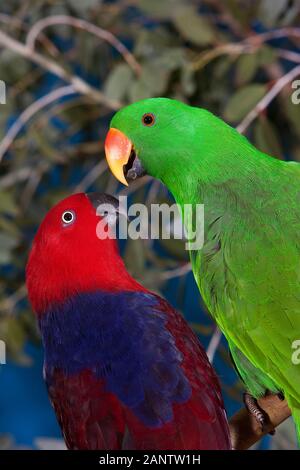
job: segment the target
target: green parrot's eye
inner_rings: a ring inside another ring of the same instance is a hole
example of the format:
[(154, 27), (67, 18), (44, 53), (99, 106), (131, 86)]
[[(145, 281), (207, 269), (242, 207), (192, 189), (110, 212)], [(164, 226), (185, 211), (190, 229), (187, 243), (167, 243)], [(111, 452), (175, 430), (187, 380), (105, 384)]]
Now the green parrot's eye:
[(155, 118), (154, 114), (150, 113), (143, 114), (142, 121), (144, 125), (149, 127), (154, 125), (155, 123)]

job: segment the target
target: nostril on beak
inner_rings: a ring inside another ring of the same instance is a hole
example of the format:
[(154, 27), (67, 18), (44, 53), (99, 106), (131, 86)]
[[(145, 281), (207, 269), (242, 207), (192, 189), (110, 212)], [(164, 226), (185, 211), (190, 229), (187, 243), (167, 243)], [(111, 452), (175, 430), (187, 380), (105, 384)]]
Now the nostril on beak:
[(132, 180), (138, 179), (137, 178), (145, 175), (145, 171), (141, 163), (141, 162), (135, 154), (135, 156), (131, 168), (127, 170), (127, 171), (125, 174), (126, 178)]

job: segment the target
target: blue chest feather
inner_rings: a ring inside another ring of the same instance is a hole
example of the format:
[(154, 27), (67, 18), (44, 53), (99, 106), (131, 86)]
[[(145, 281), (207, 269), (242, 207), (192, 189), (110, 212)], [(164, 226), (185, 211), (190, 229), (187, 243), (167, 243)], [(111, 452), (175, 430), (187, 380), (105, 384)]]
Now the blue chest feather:
[(66, 375), (76, 374), (85, 369), (92, 370), (96, 378), (104, 379), (107, 390), (115, 394), (124, 405), (130, 408), (145, 425), (156, 427), (173, 419), (172, 404), (177, 403), (185, 403), (191, 396), (191, 387), (181, 368), (182, 357), (175, 344), (174, 338), (166, 327), (166, 314), (160, 310), (158, 300), (155, 296), (139, 292), (110, 293), (97, 292), (78, 295), (40, 315), (40, 324), (45, 350), (45, 363), (48, 376), (46, 380), (51, 380), (51, 371), (55, 368), (63, 370)]

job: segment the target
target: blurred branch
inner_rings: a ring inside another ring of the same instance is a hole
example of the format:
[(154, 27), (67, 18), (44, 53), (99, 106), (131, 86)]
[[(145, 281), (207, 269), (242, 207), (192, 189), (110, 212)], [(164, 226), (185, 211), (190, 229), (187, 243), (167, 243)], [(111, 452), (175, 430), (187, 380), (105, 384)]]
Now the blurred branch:
[(29, 207), (33, 197), (39, 185), (44, 173), (44, 168), (41, 168), (39, 172), (38, 170), (32, 172), (27, 182), (23, 191), (22, 192), (20, 199), (20, 205), (24, 212), (28, 207)]
[(279, 55), (282, 58), (291, 61), (291, 62), (300, 63), (300, 54), (296, 52), (284, 49), (278, 48), (280, 49), (276, 49), (276, 51)]
[(12, 313), (15, 307), (18, 303), (18, 302), (22, 300), (26, 297), (27, 293), (26, 285), (22, 284), (14, 293), (3, 300), (0, 304), (0, 309), (2, 312), (4, 311), (8, 313)]
[(145, 177), (136, 180), (131, 183), (130, 186), (124, 188), (120, 191), (118, 192), (118, 196), (128, 196), (131, 194), (132, 194), (152, 180), (152, 177), (148, 176), (143, 176)]
[(16, 98), (19, 94), (24, 92), (28, 87), (32, 86), (35, 82), (41, 78), (44, 73), (45, 73), (43, 69), (38, 69), (32, 70), (15, 83), (11, 86), (9, 91), (10, 97), (11, 98)]
[(160, 180), (153, 180), (153, 182), (151, 183), (147, 198), (145, 204), (146, 206), (150, 206), (154, 201), (156, 201), (158, 194), (162, 186), (162, 184)]
[(216, 327), (214, 332), (211, 338), (206, 352), (209, 360), (211, 363), (212, 364), (214, 360), (214, 356), (215, 356), (217, 350), (222, 338), (222, 334), (221, 330), (217, 327)]
[(203, 68), (207, 65), (213, 60), (223, 55), (240, 55), (243, 53), (252, 53), (255, 49), (253, 45), (241, 43), (235, 43), (223, 44), (207, 51), (203, 51), (198, 57), (191, 65), (191, 68), (195, 71), (199, 70)]
[(100, 163), (96, 164), (85, 176), (79, 184), (75, 187), (74, 192), (75, 193), (81, 192), (85, 192), (107, 169), (107, 163), (105, 159), (103, 159)]
[(230, 29), (234, 32), (234, 34), (238, 36), (243, 35), (244, 31), (244, 29), (238, 19), (234, 17), (234, 16), (227, 7), (226, 2), (221, 2), (218, 0), (204, 0), (207, 5), (213, 6), (214, 10), (218, 11), (220, 19), (227, 24)]
[(29, 47), (11, 37), (2, 31), (0, 31), (0, 45), (4, 46), (31, 61), (64, 80), (70, 83), (76, 91), (82, 94), (90, 96), (92, 100), (104, 104), (110, 109), (117, 110), (122, 105), (117, 101), (108, 99), (105, 95), (90, 85), (79, 77), (68, 73), (62, 66), (50, 59), (34, 51)]
[(0, 144), (0, 162), (6, 152), (10, 146), (17, 135), (27, 122), (38, 112), (50, 104), (58, 99), (75, 93), (76, 91), (72, 85), (68, 85), (59, 88), (55, 90), (35, 101), (22, 112), (18, 118), (10, 128)]
[(278, 80), (275, 83), (265, 96), (260, 100), (254, 108), (248, 114), (243, 120), (236, 128), (240, 133), (244, 133), (250, 125), (262, 111), (264, 111), (278, 94), (280, 93), (282, 89), (296, 78), (300, 73), (300, 65), (291, 70), (286, 74), (284, 75)]
[(29, 178), (31, 173), (32, 173), (32, 167), (30, 166), (26, 166), (28, 167), (23, 167), (9, 173), (1, 178), (0, 179), (0, 189), (3, 190), (15, 185), (16, 183), (21, 182), (28, 179)]
[(179, 277), (184, 276), (192, 270), (191, 263), (187, 263), (177, 268), (163, 272), (160, 275), (159, 273), (159, 278), (164, 281)]
[[(0, 13), (0, 21), (6, 24), (7, 25), (26, 31), (28, 30), (28, 26), (15, 16), (11, 16), (3, 13)], [(42, 34), (39, 39), (40, 41), (48, 51), (48, 52), (54, 56), (58, 56), (59, 55), (59, 51), (58, 50), (52, 42), (43, 34)]]
[(257, 34), (252, 35), (248, 37), (245, 41), (255, 43), (261, 44), (265, 42), (270, 40), (277, 39), (285, 37), (292, 37), (299, 38), (300, 40), (300, 28), (294, 27), (286, 27), (282, 28), (276, 29), (275, 30)]
[[(229, 55), (240, 55), (244, 53), (253, 53), (266, 42), (272, 39), (275, 39), (283, 37), (300, 37), (300, 28), (291, 28), (287, 27), (265, 33), (255, 34), (238, 43), (233, 43), (223, 44), (207, 51), (202, 52), (192, 64), (191, 66), (193, 70), (200, 70), (217, 57), (228, 54)], [(288, 60), (295, 62), (299, 62), (300, 54), (289, 51), (278, 49), (277, 51), (279, 56)]]
[(36, 22), (27, 35), (26, 44), (31, 50), (34, 50), (36, 40), (40, 33), (47, 27), (55, 25), (67, 25), (84, 30), (109, 43), (113, 47), (122, 55), (124, 59), (138, 76), (141, 72), (141, 67), (133, 55), (121, 41), (119, 41), (117, 37), (110, 32), (91, 23), (85, 20), (66, 15), (54, 15), (42, 19)]
[(244, 450), (248, 449), (252, 446), (264, 436), (274, 429), (289, 417), (292, 415), (285, 400), (281, 400), (275, 395), (268, 395), (258, 400), (259, 407), (263, 410), (268, 417), (268, 422), (266, 425), (264, 430), (262, 431), (261, 426), (257, 421), (253, 415), (252, 415), (244, 408), (237, 413), (230, 419), (229, 423), (232, 445), (235, 450)]

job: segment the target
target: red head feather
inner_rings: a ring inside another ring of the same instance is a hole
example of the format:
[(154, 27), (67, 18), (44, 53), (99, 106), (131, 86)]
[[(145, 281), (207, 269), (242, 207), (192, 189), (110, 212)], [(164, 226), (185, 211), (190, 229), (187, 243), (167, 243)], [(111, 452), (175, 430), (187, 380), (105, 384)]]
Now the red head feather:
[(116, 240), (112, 238), (99, 239), (96, 232), (101, 217), (96, 214), (95, 201), (98, 205), (103, 203), (117, 205), (117, 200), (104, 194), (97, 194), (87, 195), (82, 193), (68, 197), (52, 208), (43, 221), (35, 237), (26, 270), (26, 281), (30, 300), (34, 310), (38, 313), (42, 313), (50, 304), (62, 301), (71, 295), (98, 290), (112, 291), (133, 290), (145, 290), (128, 273), (119, 254)]

